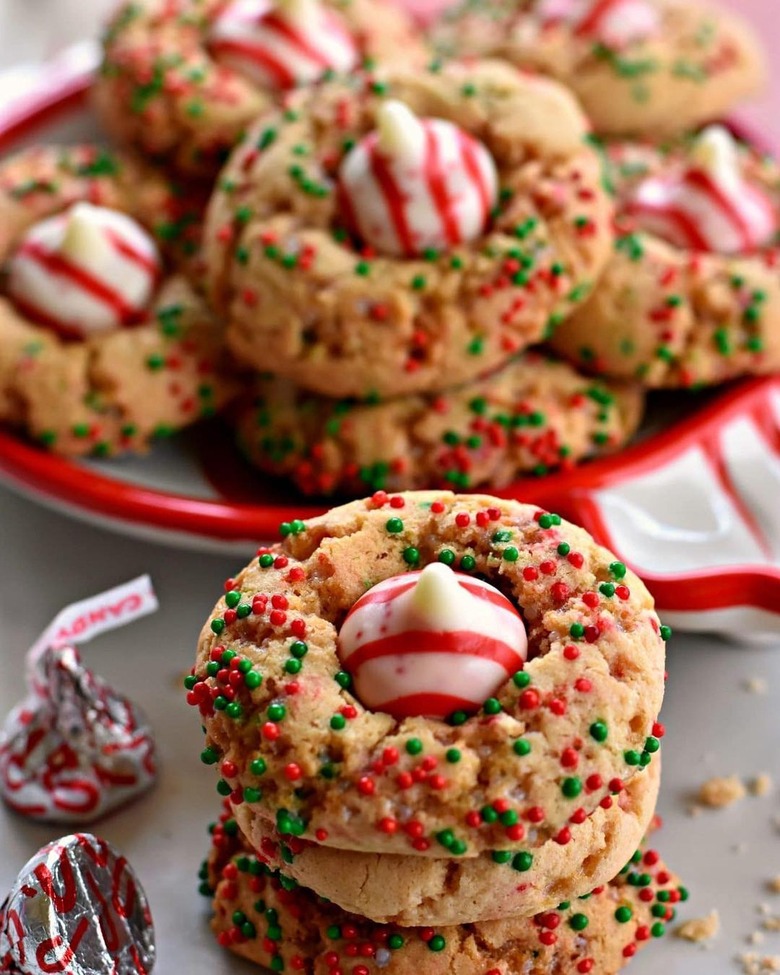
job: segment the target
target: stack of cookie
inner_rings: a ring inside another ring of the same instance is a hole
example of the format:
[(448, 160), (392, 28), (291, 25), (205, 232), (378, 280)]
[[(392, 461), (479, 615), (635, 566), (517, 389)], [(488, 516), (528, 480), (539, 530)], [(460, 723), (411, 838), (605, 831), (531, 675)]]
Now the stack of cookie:
[(187, 681), (188, 702), (200, 711), (207, 737), (203, 760), (220, 771), (218, 790), (227, 800), (202, 880), (215, 905), (214, 926), (221, 944), (273, 970), (370, 975), (378, 971), (507, 975), (510, 971), (615, 972), (646, 942), (661, 935), (685, 891), (642, 840), (652, 824), (658, 790), (665, 633), (642, 583), (584, 532), (550, 512), (482, 496), (429, 492), (388, 495), (381, 492), (315, 519), (283, 526), (283, 537), (231, 580), (201, 635), (196, 666)]

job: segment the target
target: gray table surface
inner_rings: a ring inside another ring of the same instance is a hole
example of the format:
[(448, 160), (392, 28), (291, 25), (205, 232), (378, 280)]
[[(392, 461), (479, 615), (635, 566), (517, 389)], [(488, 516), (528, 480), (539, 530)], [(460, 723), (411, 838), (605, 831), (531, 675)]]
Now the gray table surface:
[[(141, 802), (99, 824), (99, 832), (124, 850), (137, 869), (149, 893), (158, 929), (159, 975), (239, 973), (252, 971), (215, 948), (206, 925), (206, 905), (196, 893), (198, 860), (207, 848), (206, 825), (219, 807), (212, 774), (199, 763), (200, 739), (197, 720), (184, 703), (179, 680), (191, 663), (198, 629), (221, 589), (222, 580), (237, 568), (235, 559), (183, 552), (119, 537), (52, 513), (0, 487), (0, 716), (23, 694), (23, 653), (54, 614), (65, 604), (147, 571), (152, 574), (161, 602), (161, 612), (130, 627), (105, 636), (84, 650), (87, 661), (145, 707), (156, 729), (164, 768), (158, 788)], [(780, 956), (780, 933), (767, 933), (763, 944), (755, 946), (745, 940), (761, 925), (761, 907), (780, 916), (780, 895), (769, 892), (767, 882), (780, 873), (780, 805), (776, 786), (764, 798), (749, 798), (727, 810), (690, 815), (691, 795), (706, 777), (736, 773), (746, 779), (766, 771), (780, 784), (780, 717), (776, 702), (780, 687), (780, 645), (757, 647), (724, 643), (716, 639), (675, 636), (670, 644), (668, 692), (663, 717), (669, 730), (664, 745), (664, 782), (659, 809), (666, 823), (656, 842), (693, 894), (681, 916), (694, 918), (717, 908), (723, 924), (720, 936), (705, 949), (668, 936), (637, 957), (630, 970), (636, 975), (724, 975), (739, 970), (734, 958), (745, 950)], [(0, 67), (47, 54), (90, 31), (97, 12), (111, 5), (107, 0), (0, 0)], [(34, 826), (0, 809), (0, 898), (29, 854), (62, 830)], [(766, 681), (766, 694), (751, 693), (745, 684), (756, 677)], [(759, 15), (775, 5), (753, 0), (752, 6)]]

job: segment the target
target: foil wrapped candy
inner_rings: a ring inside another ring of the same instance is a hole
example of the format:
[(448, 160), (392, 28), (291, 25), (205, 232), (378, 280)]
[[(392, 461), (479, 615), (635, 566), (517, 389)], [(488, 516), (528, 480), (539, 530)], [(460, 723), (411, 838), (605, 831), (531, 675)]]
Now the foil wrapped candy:
[(156, 951), (153, 923), (146, 895), (134, 871), (125, 858), (104, 841), (90, 834), (69, 835), (44, 847), (24, 867), (0, 911), (0, 974), (5, 975), (42, 975), (54, 972), (66, 972), (70, 975), (148, 975), (154, 966)]
[(6, 803), (17, 812), (41, 821), (86, 823), (100, 817), (150, 788), (156, 780), (155, 747), (150, 727), (141, 711), (84, 666), (76, 647), (48, 648), (36, 659), (30, 697), (10, 714), (0, 736), (0, 790)]
[(75, 644), (86, 642), (98, 634), (133, 621), (157, 609), (157, 601), (148, 575), (63, 609), (27, 654), (28, 698), (11, 712), (0, 731), (0, 795), (14, 811), (42, 822), (88, 823), (150, 789), (156, 779), (155, 745), (148, 722), (140, 709), (84, 666)]

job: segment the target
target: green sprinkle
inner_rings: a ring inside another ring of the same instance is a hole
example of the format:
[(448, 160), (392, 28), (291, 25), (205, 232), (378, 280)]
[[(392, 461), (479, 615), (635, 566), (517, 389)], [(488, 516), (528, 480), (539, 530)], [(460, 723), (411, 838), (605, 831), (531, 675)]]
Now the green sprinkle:
[(423, 750), (423, 742), (418, 738), (411, 738), (406, 743), (405, 747), (408, 754), (415, 756), (421, 754)]
[(446, 753), (446, 761), (451, 764), (455, 764), (461, 761), (461, 752), (456, 748), (449, 748)]
[(587, 928), (589, 921), (588, 917), (584, 914), (580, 913), (576, 913), (568, 921), (570, 927), (575, 931), (579, 932)]
[(531, 750), (531, 745), (526, 738), (518, 738), (513, 744), (513, 750), (518, 756), (523, 757), (529, 754)]
[(346, 725), (346, 719), (342, 714), (336, 714), (331, 717), (330, 721), (330, 725), (331, 729), (338, 731), (343, 730)]
[(446, 946), (446, 942), (443, 936), (436, 934), (428, 942), (428, 947), (431, 951), (438, 952), (443, 950)]
[(404, 529), (404, 522), (399, 518), (395, 517), (389, 519), (386, 523), (386, 529), (389, 533), (394, 534), (401, 533)]
[(626, 923), (631, 920), (632, 916), (633, 916), (631, 908), (627, 906), (621, 906), (614, 912), (615, 919), (620, 923)]
[(519, 557), (519, 553), (517, 548), (513, 547), (507, 547), (503, 552), (503, 558), (507, 561), (512, 563), (517, 561)]
[(523, 689), (529, 686), (531, 682), (531, 676), (525, 671), (517, 671), (513, 676), (513, 681), (516, 687)]
[(403, 550), (402, 556), (405, 562), (410, 565), (417, 565), (420, 560), (420, 554), (418, 549), (410, 546)]
[(561, 787), (561, 791), (566, 798), (573, 799), (579, 796), (582, 791), (582, 783), (579, 777), (570, 777), (563, 780)]
[(608, 736), (608, 725), (602, 720), (598, 720), (591, 724), (589, 731), (592, 738), (597, 742), (602, 743), (606, 741)]
[(512, 868), (519, 872), (526, 872), (531, 869), (533, 862), (533, 856), (530, 852), (522, 851), (513, 856), (512, 862)]
[(440, 552), (438, 557), (438, 561), (446, 565), (451, 567), (454, 563), (456, 558), (455, 553), (451, 550), (445, 549)]

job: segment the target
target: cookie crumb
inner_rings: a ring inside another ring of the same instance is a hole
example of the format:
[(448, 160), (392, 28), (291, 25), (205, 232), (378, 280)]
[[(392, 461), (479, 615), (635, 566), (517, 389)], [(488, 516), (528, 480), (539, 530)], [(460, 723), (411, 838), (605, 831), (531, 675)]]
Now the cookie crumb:
[(700, 788), (697, 798), (706, 806), (713, 808), (723, 808), (743, 799), (747, 793), (744, 785), (736, 775), (728, 777), (715, 777), (704, 782)]
[(761, 773), (749, 782), (748, 788), (751, 795), (759, 797), (767, 795), (772, 789), (774, 784), (772, 778), (766, 773)]
[(748, 692), (754, 694), (763, 695), (767, 693), (768, 689), (768, 684), (765, 678), (757, 677), (752, 677), (744, 680), (743, 683), (743, 688)]
[(774, 893), (780, 893), (780, 874), (770, 880), (767, 885), (769, 889)]
[(756, 953), (746, 953), (739, 956), (738, 960), (742, 966), (743, 975), (766, 975), (770, 973), (780, 972), (780, 956), (763, 956)]
[(764, 930), (771, 932), (776, 932), (780, 931), (780, 916), (772, 916), (764, 919), (763, 924)]
[(756, 930), (745, 939), (750, 944), (755, 946), (761, 944), (765, 941), (765, 936), (762, 931)]
[(718, 911), (714, 910), (705, 917), (691, 919), (678, 926), (675, 931), (677, 937), (696, 943), (700, 943), (712, 939), (720, 932), (720, 921)]

